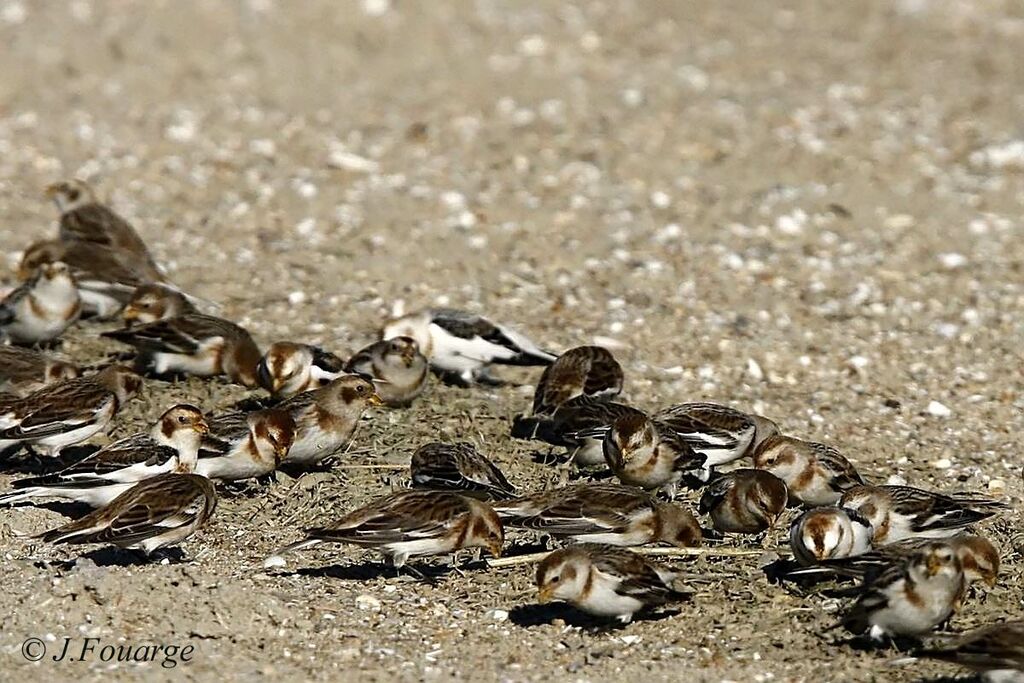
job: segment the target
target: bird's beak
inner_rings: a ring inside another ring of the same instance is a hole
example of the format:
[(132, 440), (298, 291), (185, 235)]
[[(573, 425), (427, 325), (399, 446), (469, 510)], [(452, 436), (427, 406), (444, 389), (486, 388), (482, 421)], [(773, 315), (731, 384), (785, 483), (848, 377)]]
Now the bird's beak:
[(538, 594), (538, 604), (545, 604), (550, 602), (554, 600), (553, 590), (551, 586), (544, 586), (539, 589)]
[(939, 571), (941, 567), (941, 563), (936, 557), (932, 556), (928, 558), (926, 567), (927, 571), (929, 577), (935, 576)]
[(197, 430), (200, 434), (205, 435), (209, 433), (209, 428), (208, 424), (204, 422), (201, 422), (196, 425)]
[(502, 542), (493, 541), (488, 544), (487, 548), (491, 555), (496, 558), (500, 558), (502, 554)]
[(985, 583), (991, 588), (997, 587), (998, 579), (998, 574), (991, 574), (984, 579)]
[(368, 404), (372, 406), (379, 406), (384, 405), (383, 399), (377, 393), (373, 393), (367, 400)]
[(51, 184), (45, 188), (44, 192), (44, 196), (48, 199), (54, 199), (60, 191), (60, 184)]

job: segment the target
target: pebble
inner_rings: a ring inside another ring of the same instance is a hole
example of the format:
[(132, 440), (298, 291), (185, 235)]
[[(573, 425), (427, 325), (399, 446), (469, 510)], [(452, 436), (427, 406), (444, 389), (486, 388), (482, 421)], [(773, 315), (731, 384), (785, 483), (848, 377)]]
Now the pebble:
[(937, 401), (933, 400), (927, 405), (927, 413), (933, 416), (943, 418), (947, 418), (952, 415), (952, 411), (945, 405)]
[(355, 602), (356, 607), (361, 610), (377, 612), (381, 611), (382, 607), (381, 601), (371, 595), (366, 594), (362, 594), (356, 597)]
[(992, 479), (988, 484), (988, 491), (994, 495), (998, 496), (1004, 494), (1006, 491), (1006, 483), (1003, 479)]
[(746, 373), (752, 380), (759, 382), (764, 380), (764, 373), (759, 363), (751, 358), (747, 360)]
[(944, 470), (952, 467), (952, 461), (948, 458), (940, 458), (942, 459), (934, 460), (932, 464), (935, 468)]

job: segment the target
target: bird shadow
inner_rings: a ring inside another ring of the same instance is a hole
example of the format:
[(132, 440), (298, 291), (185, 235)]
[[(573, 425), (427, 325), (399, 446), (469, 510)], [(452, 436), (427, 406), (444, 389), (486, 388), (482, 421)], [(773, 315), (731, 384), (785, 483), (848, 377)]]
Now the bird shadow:
[(880, 641), (871, 638), (865, 634), (838, 639), (837, 644), (844, 645), (855, 651), (862, 652), (877, 652), (894, 650), (902, 654), (909, 655), (921, 648), (921, 640), (907, 637), (887, 637)]
[[(614, 618), (602, 618), (586, 614), (565, 603), (535, 604), (516, 606), (509, 613), (509, 619), (513, 624), (525, 628), (549, 624), (556, 619), (563, 621), (566, 625), (595, 631), (619, 631), (628, 627), (629, 623), (625, 624)], [(679, 615), (681, 610), (669, 609), (637, 614), (630, 623), (643, 622), (658, 622)]]
[(29, 447), (21, 449), (9, 449), (0, 456), (0, 469), (6, 472), (36, 476), (43, 476), (58, 472), (88, 457), (100, 449), (98, 445), (77, 445), (64, 448), (58, 456), (42, 456)]
[(86, 552), (74, 558), (54, 564), (64, 570), (69, 570), (75, 567), (80, 560), (86, 559), (91, 561), (98, 567), (137, 567), (158, 564), (167, 559), (170, 564), (179, 564), (187, 561), (184, 551), (178, 547), (160, 549), (147, 557), (142, 551), (125, 549), (114, 547), (103, 547)]
[(413, 565), (407, 564), (399, 568), (383, 562), (364, 561), (356, 564), (338, 565), (328, 565), (320, 567), (308, 567), (300, 568), (285, 575), (305, 576), (363, 582), (378, 579), (391, 579), (405, 577), (432, 585), (437, 585), (439, 581), (453, 574), (486, 569), (486, 563), (474, 561), (467, 562), (456, 568), (446, 564), (421, 564)]
[(230, 406), (230, 409), (246, 413), (258, 411), (276, 407), (281, 403), (282, 399), (270, 396), (264, 397), (249, 396), (238, 401)]

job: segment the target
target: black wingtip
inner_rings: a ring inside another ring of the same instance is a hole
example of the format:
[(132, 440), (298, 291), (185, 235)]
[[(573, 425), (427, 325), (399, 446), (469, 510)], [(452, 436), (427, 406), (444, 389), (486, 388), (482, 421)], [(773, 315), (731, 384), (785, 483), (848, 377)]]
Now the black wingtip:
[(511, 438), (531, 440), (535, 438), (540, 425), (540, 421), (537, 417), (520, 416), (516, 416), (513, 421), (511, 429)]

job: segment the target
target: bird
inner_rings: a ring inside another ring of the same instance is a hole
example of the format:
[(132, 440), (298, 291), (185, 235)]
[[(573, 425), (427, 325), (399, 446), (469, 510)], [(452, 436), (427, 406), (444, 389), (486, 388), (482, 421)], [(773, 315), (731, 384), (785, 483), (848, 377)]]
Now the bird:
[(338, 356), (319, 347), (305, 344), (279, 340), (270, 346), (257, 365), (257, 377), (259, 385), (274, 397), (287, 398), (322, 386), (346, 373), (343, 360)]
[(410, 466), (411, 481), (414, 487), (438, 490), (449, 490), (472, 496), (498, 500), (510, 498), (516, 495), (517, 491), (508, 481), (500, 469), (468, 442), (445, 443), (433, 442), (420, 446), (412, 455)]
[(417, 343), (413, 338), (406, 336), (398, 336), (376, 342), (358, 351), (345, 363), (344, 370), (349, 373), (365, 375), (373, 379), (378, 394), (386, 405), (392, 407), (406, 407), (423, 392), (427, 384), (429, 372), (429, 363), (420, 351)]
[(991, 517), (1000, 511), (1006, 509), (1007, 505), (977, 493), (957, 493), (945, 494), (902, 485), (886, 485), (874, 486), (862, 485), (846, 490), (839, 505), (858, 511), (871, 522), (874, 528), (874, 544), (878, 546), (912, 538), (925, 538), (940, 539), (955, 536), (971, 525)]
[(68, 524), (41, 534), (38, 538), (48, 543), (101, 543), (142, 550), (147, 557), (161, 547), (178, 544), (194, 534), (212, 516), (218, 500), (211, 480), (199, 475), (168, 472), (137, 483), (106, 505)]
[(678, 504), (661, 502), (642, 489), (607, 483), (589, 483), (568, 486), (530, 494), (511, 500), (494, 503), (494, 508), (506, 526), (526, 528), (583, 543), (596, 543), (617, 546), (637, 546), (659, 542), (678, 547), (696, 547), (702, 544), (702, 531), (698, 522), (688, 510)]
[(97, 201), (94, 191), (85, 181), (74, 179), (53, 184), (46, 188), (46, 196), (54, 202), (60, 214), (58, 239), (66, 242), (81, 241), (90, 242), (131, 254), (144, 261), (155, 270), (156, 266), (145, 243), (134, 228), (125, 220), (105, 205)]
[(142, 386), (142, 378), (123, 366), (112, 365), (92, 375), (66, 380), (48, 385), (24, 398), (10, 397), (0, 401), (0, 453), (16, 445), (27, 445), (46, 455), (57, 456), (63, 448), (82, 442), (104, 431), (118, 411)]
[(525, 366), (549, 365), (556, 359), (555, 355), (542, 349), (523, 335), (503, 325), (497, 324), (479, 315), (449, 308), (436, 308), (423, 310), (390, 320), (382, 329), (381, 338), (385, 340), (400, 336), (411, 337), (416, 341), (422, 354), (429, 360), (431, 366), (448, 381), (467, 387), (481, 381), (495, 382), (487, 373), (490, 364), (501, 364)]
[(705, 466), (694, 474), (702, 483), (710, 480), (714, 467), (738, 460), (754, 450), (769, 437), (778, 434), (778, 426), (774, 421), (759, 415), (746, 413), (726, 405), (704, 402), (692, 402), (669, 406), (653, 414), (652, 418), (662, 430), (668, 428), (685, 441), (693, 451), (706, 457)]
[(285, 460), (294, 442), (297, 429), (291, 414), (286, 410), (271, 408), (248, 413), (231, 413), (210, 419), (210, 438), (205, 440), (196, 466), (196, 473), (215, 480), (232, 481), (261, 477), (271, 473)]
[(78, 367), (70, 363), (32, 349), (21, 347), (0, 345), (0, 391), (21, 396), (37, 391), (47, 385), (64, 380), (78, 378), (81, 373)]
[(821, 506), (807, 510), (794, 520), (790, 528), (790, 545), (796, 559), (801, 565), (808, 566), (839, 558), (848, 558), (862, 555), (872, 549), (873, 528), (870, 522), (857, 511), (833, 506)]
[(665, 491), (670, 498), (674, 497), (676, 488), (686, 475), (706, 467), (706, 456), (697, 453), (673, 430), (662, 423), (641, 413), (626, 415), (617, 419), (604, 436), (603, 445), (604, 457), (609, 468), (617, 478), (625, 484), (650, 490), (657, 489)]
[(0, 496), (0, 504), (12, 504), (43, 499), (61, 498), (83, 503), (93, 507), (103, 507), (138, 482), (168, 472), (190, 473), (196, 470), (200, 446), (209, 428), (201, 410), (191, 404), (177, 404), (167, 409), (149, 431), (133, 434), (117, 440), (64, 469), (53, 474), (16, 480), (12, 485), (14, 490)]
[(555, 551), (545, 557), (537, 569), (538, 602), (564, 601), (585, 612), (600, 617), (614, 617), (622, 623), (629, 623), (635, 614), (645, 610), (689, 597), (689, 593), (679, 589), (677, 575), (629, 550), (613, 546), (594, 544), (579, 544)]
[(163, 281), (164, 275), (147, 261), (138, 259), (135, 255), (92, 242), (80, 241), (44, 240), (32, 244), (25, 250), (18, 268), (18, 275), (23, 280), (28, 279), (36, 270), (44, 265), (60, 261), (65, 263), (69, 268), (82, 300), (83, 314), (106, 319), (120, 312), (138, 287), (146, 283)]
[(966, 590), (966, 580), (955, 550), (944, 542), (931, 543), (857, 588), (858, 598), (842, 617), (841, 624), (856, 635), (867, 634), (870, 639), (878, 641), (886, 638), (919, 637), (945, 621), (960, 607)]
[(82, 304), (78, 289), (67, 265), (60, 261), (40, 266), (35, 273), (0, 301), (0, 337), (13, 344), (33, 345), (55, 341), (78, 319), (82, 310)]
[(920, 648), (913, 653), (916, 657), (933, 659), (958, 664), (981, 675), (981, 680), (985, 683), (1024, 683), (1024, 621), (1014, 621), (987, 625), (969, 632), (943, 647)]
[(533, 415), (549, 415), (568, 400), (581, 396), (612, 399), (622, 392), (624, 381), (623, 369), (612, 353), (606, 348), (598, 346), (579, 346), (568, 350), (556, 358), (554, 362), (545, 368), (535, 389), (532, 411)]
[(781, 479), (787, 484), (791, 501), (808, 506), (836, 505), (845, 490), (865, 482), (854, 466), (834, 448), (825, 444), (807, 441), (788, 436), (778, 434), (763, 440), (753, 453), (754, 468), (767, 470)]
[(752, 469), (737, 469), (713, 479), (704, 490), (699, 503), (698, 511), (702, 514), (709, 514), (714, 528), (724, 533), (757, 534), (772, 528), (786, 509), (788, 498), (788, 491), (784, 482), (767, 471)]
[(567, 448), (571, 453), (571, 462), (581, 466), (605, 465), (603, 438), (616, 420), (627, 415), (644, 415), (641, 411), (625, 404), (611, 401), (599, 397), (579, 396), (564, 402), (549, 415), (525, 416), (515, 416), (510, 433), (513, 438), (540, 441), (555, 446)]
[(135, 347), (137, 351), (136, 365), (142, 372), (154, 374), (158, 376), (181, 373), (205, 377), (225, 375), (233, 382), (252, 388), (257, 386), (256, 368), (261, 358), (261, 353), (249, 333), (243, 328), (225, 319), (196, 312), (185, 312), (178, 316), (140, 325), (104, 332), (101, 336)]
[(188, 296), (165, 283), (150, 283), (141, 285), (133, 290), (127, 303), (121, 312), (122, 320), (126, 328), (153, 323), (199, 312)]
[[(861, 554), (822, 560), (820, 564), (789, 572), (790, 577), (806, 576), (821, 579), (847, 578), (861, 580), (869, 580), (881, 573), (893, 564), (904, 560), (913, 553), (920, 551), (936, 541), (929, 539), (909, 539), (877, 548)], [(964, 534), (941, 541), (953, 549), (960, 561), (968, 585), (980, 580), (990, 587), (994, 587), (998, 580), (1001, 562), (998, 550), (988, 539), (977, 535)]]
[(484, 502), (452, 492), (409, 489), (387, 495), (349, 513), (328, 526), (306, 529), (304, 539), (283, 548), (265, 561), (265, 566), (281, 565), (283, 554), (327, 542), (347, 543), (376, 549), (389, 559), (394, 567), (402, 568), (409, 558), (454, 553), (463, 548), (484, 548), (496, 557), (500, 557), (504, 540), (504, 529), (494, 510)]
[(381, 404), (372, 383), (365, 378), (357, 375), (343, 375), (321, 388), (299, 394), (283, 401), (274, 407), (289, 413), (296, 425), (295, 437), (284, 463), (307, 466), (318, 463), (347, 445), (353, 436), (360, 418), (367, 407)]

